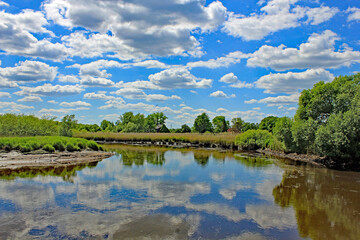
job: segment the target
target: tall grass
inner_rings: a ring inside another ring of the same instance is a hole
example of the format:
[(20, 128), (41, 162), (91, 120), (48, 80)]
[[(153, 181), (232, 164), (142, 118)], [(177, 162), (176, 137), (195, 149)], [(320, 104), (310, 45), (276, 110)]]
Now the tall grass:
[(79, 151), (87, 149), (97, 150), (102, 149), (96, 142), (80, 138), (74, 138), (55, 136), (39, 136), (35, 137), (4, 137), (0, 138), (0, 151), (8, 152), (14, 150), (16, 150), (25, 153), (34, 151), (41, 150), (49, 152), (60, 151)]
[(152, 141), (163, 141), (171, 143), (178, 142), (198, 144), (212, 144), (229, 145), (233, 145), (237, 134), (231, 133), (206, 134), (194, 133), (106, 133), (102, 132), (90, 133), (78, 133), (74, 133), (75, 137), (83, 138), (98, 141)]

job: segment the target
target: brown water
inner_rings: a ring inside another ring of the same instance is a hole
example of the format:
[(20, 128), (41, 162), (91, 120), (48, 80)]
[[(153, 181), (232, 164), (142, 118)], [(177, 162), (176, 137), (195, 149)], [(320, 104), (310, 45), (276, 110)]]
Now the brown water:
[(174, 150), (162, 148), (151, 148), (111, 146), (118, 154), (95, 165), (66, 169), (42, 169), (25, 172), (0, 171), (0, 239), (331, 239), (360, 239), (360, 173), (352, 172), (343, 172), (306, 166), (293, 166), (279, 160), (245, 154), (192, 150)]

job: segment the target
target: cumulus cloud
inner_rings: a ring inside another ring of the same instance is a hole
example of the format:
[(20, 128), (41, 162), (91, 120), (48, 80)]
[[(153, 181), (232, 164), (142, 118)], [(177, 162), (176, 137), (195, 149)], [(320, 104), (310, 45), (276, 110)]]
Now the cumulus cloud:
[(147, 101), (159, 101), (176, 100), (180, 100), (182, 99), (178, 96), (174, 95), (170, 96), (166, 96), (161, 94), (151, 94), (147, 95), (143, 90), (137, 88), (133, 88), (129, 87), (131, 88), (124, 88), (120, 89), (115, 92), (112, 93), (130, 99), (144, 99)]
[[(223, 31), (234, 37), (240, 37), (247, 41), (254, 40), (259, 40), (272, 33), (285, 29), (297, 27), (303, 24), (309, 24), (316, 25), (326, 21), (333, 17), (339, 10), (336, 8), (331, 8), (326, 6), (322, 6), (317, 8), (311, 8), (298, 6), (294, 5), (300, 0), (270, 0), (265, 6), (260, 9), (262, 13), (258, 14), (254, 13), (249, 16), (245, 16), (231, 12), (228, 19), (224, 24)], [(307, 16), (307, 21), (300, 21)]]
[(81, 82), (80, 81), (80, 80), (77, 76), (73, 75), (64, 75), (60, 74), (58, 77), (59, 82), (77, 83)]
[(9, 6), (9, 4), (5, 2), (0, 0), (0, 6)]
[(219, 91), (216, 91), (212, 93), (209, 95), (210, 97), (223, 98), (234, 98), (237, 96), (234, 94), (228, 95), (222, 91), (218, 90)]
[(80, 106), (86, 107), (90, 107), (91, 105), (91, 104), (86, 102), (80, 101), (77, 101), (73, 102), (62, 102), (58, 105), (65, 107), (82, 107)]
[(285, 96), (269, 97), (262, 99), (259, 100), (253, 99), (245, 101), (246, 104), (250, 104), (257, 103), (267, 104), (269, 106), (288, 105), (293, 104), (297, 104), (299, 99), (300, 94), (298, 93), (294, 94)]
[(3, 108), (8, 108), (14, 111), (27, 109), (31, 109), (35, 108), (33, 106), (29, 106), (21, 104), (19, 104), (12, 102), (0, 102), (0, 109)]
[(349, 7), (346, 11), (349, 15), (348, 14), (347, 20), (348, 22), (353, 21), (359, 21), (360, 19), (360, 8), (352, 7), (351, 8)]
[[(100, 6), (96, 0), (50, 0), (43, 4), (43, 8), (46, 13), (47, 18), (58, 24), (69, 28), (82, 27), (91, 32), (97, 32), (87, 37), (81, 33), (72, 34), (70, 38), (64, 39), (70, 48), (74, 49), (73, 54), (85, 55), (92, 54), (101, 55), (105, 53), (111, 53), (120, 58), (127, 59), (152, 55), (162, 56), (175, 55), (190, 53), (198, 47), (199, 43), (191, 33), (196, 29), (200, 29), (203, 32), (213, 31), (226, 20), (226, 9), (220, 1), (215, 1), (206, 6), (204, 1), (199, 0), (183, 1), (162, 1), (158, 0), (150, 1), (123, 2), (103, 1)], [(84, 51), (86, 49), (95, 51)], [(108, 31), (112, 31), (109, 36)], [(84, 50), (77, 52), (78, 49)]]
[(62, 96), (75, 95), (80, 93), (85, 90), (80, 86), (78, 85), (59, 85), (45, 84), (40, 86), (34, 87), (26, 87), (22, 86), (20, 87), (21, 91), (15, 92), (15, 94), (20, 95), (31, 95), (52, 96)]
[[(107, 92), (99, 92), (97, 93), (93, 92), (89, 92), (91, 93), (86, 93), (84, 94), (84, 98), (88, 99), (97, 100), (103, 100), (110, 101), (120, 103), (125, 103), (125, 102), (122, 98), (118, 97), (111, 96), (104, 94)], [(107, 102), (109, 103), (111, 102)]]
[(48, 35), (53, 36), (53, 33), (45, 28), (47, 21), (43, 13), (27, 9), (17, 14), (11, 14), (4, 11), (0, 11), (0, 49), (4, 51), (8, 54), (21, 55), (21, 56), (38, 57), (54, 60), (59, 60), (64, 59), (68, 55), (66, 47), (59, 43), (53, 43), (46, 39), (45, 38), (40, 40), (36, 38), (33, 34)]
[(298, 92), (300, 90), (310, 88), (317, 82), (322, 81), (326, 82), (330, 81), (334, 79), (334, 75), (327, 71), (323, 69), (310, 69), (304, 72), (294, 72), (280, 73), (265, 75), (255, 82), (256, 87), (259, 88), (265, 89), (264, 93), (273, 93), (271, 94), (280, 93), (287, 93), (289, 94)]
[(52, 109), (48, 109), (44, 108), (40, 110), (39, 109), (39, 113), (46, 114), (67, 114), (73, 112), (84, 110), (88, 110), (91, 108), (83, 107), (79, 107), (77, 108), (66, 108)]
[(53, 81), (57, 74), (57, 67), (52, 67), (45, 63), (37, 61), (31, 61), (27, 60), (23, 62), (19, 62), (15, 67), (0, 68), (0, 77), (6, 81), (21, 82), (32, 82), (49, 81)]
[(27, 96), (25, 97), (16, 101), (20, 102), (42, 102), (43, 100), (38, 96)]
[(186, 88), (207, 88), (211, 87), (213, 80), (209, 79), (202, 78), (198, 78), (191, 74), (187, 69), (183, 68), (173, 68), (171, 69), (167, 69), (157, 73), (149, 75), (149, 79), (152, 84), (156, 86), (160, 89), (165, 89)]
[(217, 68), (223, 67), (227, 67), (233, 64), (240, 63), (241, 59), (247, 58), (250, 55), (240, 52), (241, 51), (236, 51), (228, 54), (226, 56), (220, 57), (216, 59), (210, 59), (206, 61), (201, 61), (191, 62), (187, 63), (186, 67), (190, 68), (203, 67), (212, 69)]
[(0, 88), (14, 88), (18, 87), (18, 84), (17, 83), (8, 81), (8, 79), (5, 79), (0, 76)]
[(311, 35), (306, 43), (302, 43), (298, 48), (287, 48), (283, 45), (276, 47), (265, 45), (251, 55), (246, 64), (251, 67), (263, 67), (270, 68), (280, 71), (292, 69), (321, 68), (337, 68), (343, 66), (349, 66), (353, 63), (360, 62), (360, 51), (354, 51), (349, 47), (336, 51), (335, 48), (335, 43), (339, 38), (336, 33), (329, 30), (327, 30), (320, 34), (315, 33)]
[(220, 78), (222, 79), (218, 80), (221, 82), (228, 83), (234, 83), (238, 81), (238, 79), (236, 75), (233, 74), (235, 73), (229, 73), (227, 74)]
[(11, 98), (11, 94), (6, 92), (0, 92), (0, 98)]

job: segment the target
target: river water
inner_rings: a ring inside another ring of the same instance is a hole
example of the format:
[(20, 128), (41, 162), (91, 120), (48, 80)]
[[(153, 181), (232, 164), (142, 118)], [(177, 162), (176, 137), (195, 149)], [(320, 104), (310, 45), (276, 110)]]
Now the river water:
[(248, 154), (199, 150), (177, 150), (162, 148), (119, 146), (110, 146), (118, 154), (95, 165), (53, 169), (52, 168), (18, 172), (0, 171), (0, 239), (287, 239), (360, 239), (360, 173), (352, 172), (343, 172), (306, 166), (297, 166), (278, 160)]

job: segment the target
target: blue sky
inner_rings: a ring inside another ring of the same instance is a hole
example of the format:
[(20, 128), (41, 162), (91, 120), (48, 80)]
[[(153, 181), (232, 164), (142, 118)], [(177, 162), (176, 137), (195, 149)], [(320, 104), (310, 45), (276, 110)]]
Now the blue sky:
[(256, 122), (269, 115), (293, 117), (297, 106), (298, 96), (302, 89), (311, 88), (317, 81), (330, 81), (336, 76), (353, 74), (359, 71), (360, 61), (360, 2), (356, 0), (241, 0), (208, 1), (200, 0), (176, 0), (172, 1), (156, 0), (141, 1), (137, 0), (110, 1), (100, 0), (62, 0), (30, 1), (0, 0), (0, 113), (18, 113), (57, 116), (59, 121), (65, 114), (75, 114), (79, 121), (85, 123), (99, 123), (104, 119), (115, 121), (123, 112), (130, 111), (147, 114), (161, 110), (168, 116), (167, 125), (171, 127), (179, 127), (183, 122), (191, 125), (198, 114), (205, 112), (212, 118), (222, 114), (229, 120), (235, 117), (240, 117), (247, 121)]

